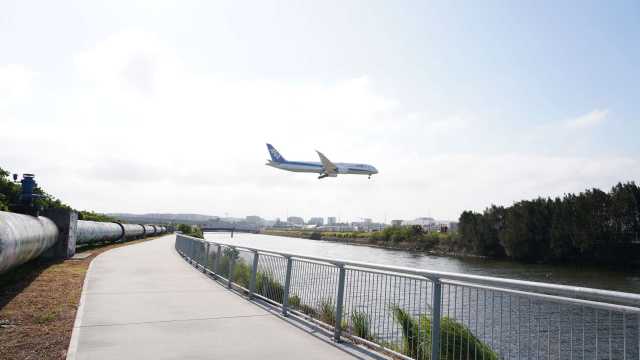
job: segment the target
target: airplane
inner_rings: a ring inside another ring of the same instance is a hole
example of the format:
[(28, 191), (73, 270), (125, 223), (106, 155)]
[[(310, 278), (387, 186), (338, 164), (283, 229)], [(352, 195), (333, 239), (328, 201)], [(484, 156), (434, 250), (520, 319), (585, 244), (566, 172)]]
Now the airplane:
[(378, 170), (373, 166), (366, 164), (340, 163), (333, 163), (323, 154), (319, 151), (316, 151), (321, 161), (317, 162), (287, 161), (272, 145), (267, 143), (267, 147), (271, 157), (265, 165), (271, 166), (280, 169), (295, 172), (303, 172), (316, 173), (320, 174), (319, 179), (330, 177), (337, 177), (338, 174), (351, 174), (368, 175), (370, 180), (372, 174), (377, 174)]

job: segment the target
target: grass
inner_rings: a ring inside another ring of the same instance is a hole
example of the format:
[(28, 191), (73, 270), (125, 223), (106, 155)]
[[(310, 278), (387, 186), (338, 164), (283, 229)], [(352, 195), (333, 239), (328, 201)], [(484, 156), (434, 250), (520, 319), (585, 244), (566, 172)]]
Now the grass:
[[(351, 327), (343, 319), (340, 326), (360, 338), (371, 341), (418, 360), (425, 360), (429, 358), (431, 353), (431, 318), (426, 315), (412, 316), (403, 309), (397, 306), (392, 306), (391, 310), (395, 321), (400, 325), (402, 332), (402, 344), (380, 340), (372, 333), (368, 315), (363, 311), (355, 311), (350, 315)], [(485, 360), (498, 360), (497, 354), (481, 341), (475, 337), (467, 327), (448, 317), (442, 317), (441, 322), (441, 358), (447, 360), (455, 360), (479, 357)], [(337, 319), (334, 300), (327, 298), (322, 300), (317, 308), (304, 303), (298, 294), (293, 294), (288, 298), (288, 303), (291, 308), (332, 326), (336, 326)], [(265, 297), (279, 303), (283, 303), (284, 293), (284, 286), (269, 272), (259, 272), (256, 276), (256, 292)], [(242, 258), (235, 261), (233, 273), (233, 281), (248, 289), (251, 273), (251, 269)], [(226, 277), (230, 258), (235, 256), (229, 253), (221, 258), (221, 271)], [(450, 338), (458, 339), (457, 344), (443, 340)]]
[[(441, 359), (452, 360), (461, 358), (466, 359), (478, 357), (487, 360), (498, 360), (497, 354), (481, 341), (475, 337), (467, 327), (448, 317), (441, 318), (441, 334), (440, 338), (441, 352)], [(401, 325), (403, 341), (401, 352), (406, 355), (419, 360), (425, 360), (430, 358), (431, 350), (431, 319), (426, 315), (421, 315), (415, 318), (398, 306), (393, 306), (392, 309), (395, 320)], [(450, 337), (459, 339), (457, 345), (453, 342), (444, 341)]]
[(261, 295), (278, 303), (282, 303), (284, 298), (284, 288), (282, 284), (276, 280), (274, 276), (269, 272), (259, 272), (256, 277), (256, 292)]
[(335, 326), (336, 320), (335, 305), (331, 299), (325, 299), (321, 301), (319, 309), (319, 319), (323, 322)]
[(25, 359), (36, 359), (40, 360), (65, 359), (87, 268), (92, 260), (99, 254), (110, 249), (151, 240), (151, 238), (123, 243), (110, 244), (98, 247), (79, 248), (78, 253), (91, 252), (90, 256), (81, 260), (53, 260), (40, 258), (26, 263), (0, 275), (0, 337), (0, 360)]
[(360, 311), (356, 311), (351, 314), (351, 318), (352, 326), (351, 330), (354, 335), (363, 339), (368, 340), (373, 340), (373, 337), (370, 331), (370, 326), (368, 317), (366, 313)]

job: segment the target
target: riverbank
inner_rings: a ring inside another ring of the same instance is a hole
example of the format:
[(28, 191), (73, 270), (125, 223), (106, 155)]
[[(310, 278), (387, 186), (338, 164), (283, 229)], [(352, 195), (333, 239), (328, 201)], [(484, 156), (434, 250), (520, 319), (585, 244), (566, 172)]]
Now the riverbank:
[(308, 230), (281, 230), (265, 229), (260, 234), (268, 235), (307, 239), (333, 242), (358, 246), (363, 246), (388, 250), (408, 251), (427, 255), (457, 257), (463, 258), (490, 259), (488, 257), (457, 250), (455, 240), (451, 235), (438, 233), (433, 235), (434, 240), (418, 241), (382, 241), (371, 236), (376, 233), (364, 232), (323, 232)]
[(118, 243), (101, 246), (89, 246), (78, 250), (75, 259), (55, 260), (40, 258), (17, 267), (0, 276), (0, 353), (3, 359), (65, 359), (81, 294), (86, 272), (92, 260), (99, 254), (112, 249), (148, 241), (156, 238), (149, 238), (123, 243)]

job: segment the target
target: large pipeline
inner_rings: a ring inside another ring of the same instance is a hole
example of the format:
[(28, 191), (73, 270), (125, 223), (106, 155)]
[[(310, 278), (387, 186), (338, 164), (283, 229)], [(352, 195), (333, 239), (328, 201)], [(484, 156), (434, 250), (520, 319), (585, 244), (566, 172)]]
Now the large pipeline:
[(151, 225), (143, 225), (144, 227), (145, 233), (145, 237), (147, 236), (151, 236), (156, 234), (156, 231), (155, 226)]
[(58, 229), (54, 223), (50, 219), (43, 217), (38, 217), (6, 212), (0, 212), (0, 274), (8, 269), (26, 262), (39, 256), (56, 243), (58, 236)]
[(121, 224), (124, 228), (125, 234), (125, 239), (132, 239), (140, 237), (144, 235), (144, 228), (142, 225), (138, 224)]
[[(35, 258), (39, 256), (56, 243), (58, 239), (59, 230), (53, 221), (44, 217), (37, 217), (7, 212), (0, 212), (0, 273)], [(111, 222), (101, 222), (78, 220), (76, 226), (76, 244), (81, 245), (103, 242), (109, 242), (146, 237), (163, 234), (167, 231), (166, 227), (158, 225), (126, 224)]]
[(77, 223), (76, 244), (87, 244), (96, 242), (115, 241), (123, 238), (124, 234), (123, 228), (120, 224), (111, 222), (101, 222), (78, 220)]

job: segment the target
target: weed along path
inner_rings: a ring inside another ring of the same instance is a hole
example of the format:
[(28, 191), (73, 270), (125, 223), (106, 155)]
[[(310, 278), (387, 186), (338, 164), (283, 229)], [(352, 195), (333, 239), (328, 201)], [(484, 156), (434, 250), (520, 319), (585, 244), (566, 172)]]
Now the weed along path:
[[(300, 359), (355, 359), (353, 354), (320, 338), (265, 309), (228, 290), (197, 271), (183, 260), (174, 249), (175, 236), (169, 235), (157, 240), (112, 250), (102, 254), (93, 261), (86, 278), (67, 359)], [(359, 354), (356, 358), (367, 358), (367, 355)]]

